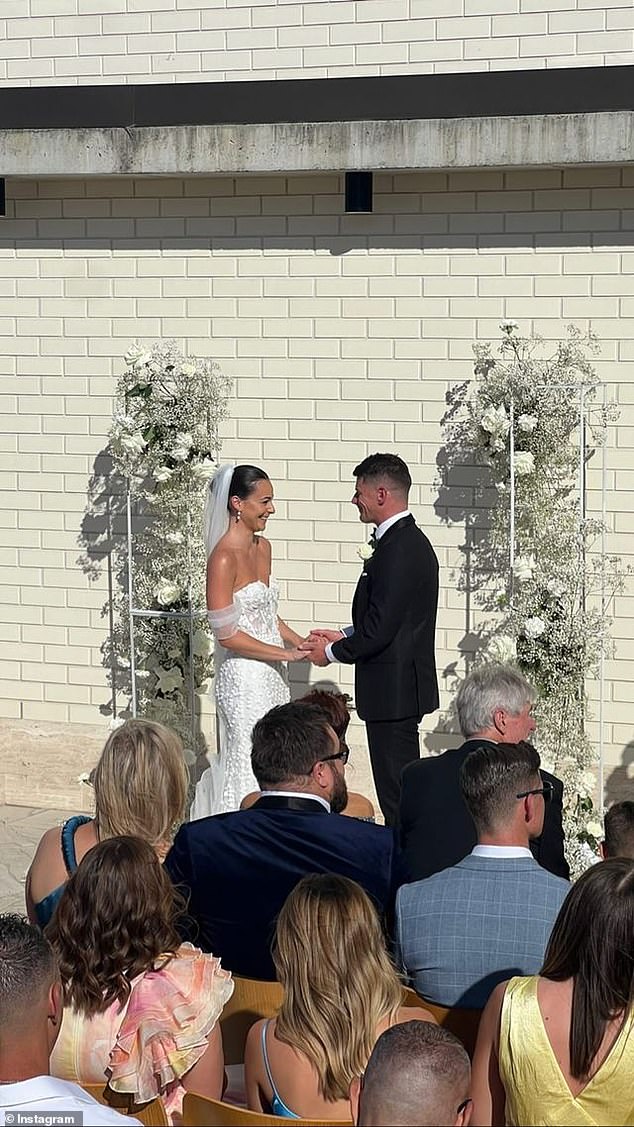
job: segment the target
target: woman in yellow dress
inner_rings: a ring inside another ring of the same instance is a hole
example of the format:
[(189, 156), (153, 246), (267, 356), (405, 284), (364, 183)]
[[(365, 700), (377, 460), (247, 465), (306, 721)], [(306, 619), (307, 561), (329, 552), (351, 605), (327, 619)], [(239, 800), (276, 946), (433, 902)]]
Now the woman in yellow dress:
[(495, 989), (483, 1013), (473, 1064), (473, 1124), (482, 1127), (603, 1127), (634, 1124), (634, 860), (617, 858), (593, 866), (573, 885), (557, 917), (546, 952), (544, 964), (539, 976), (513, 978)]

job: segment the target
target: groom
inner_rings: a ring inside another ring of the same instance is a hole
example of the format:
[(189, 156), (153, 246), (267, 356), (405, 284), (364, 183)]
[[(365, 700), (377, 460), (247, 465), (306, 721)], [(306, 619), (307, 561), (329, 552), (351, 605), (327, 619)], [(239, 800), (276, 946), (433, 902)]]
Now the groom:
[(377, 526), (370, 540), (371, 556), (365, 561), (352, 604), (353, 625), (340, 630), (315, 630), (304, 644), (314, 665), (326, 666), (330, 661), (355, 665), (356, 708), (361, 718), (365, 720), (371, 762), (378, 799), (387, 825), (396, 824), (401, 770), (419, 755), (418, 725), (423, 715), (433, 712), (439, 704), (434, 651), (434, 640), (438, 595), (438, 560), (428, 539), (417, 526), (407, 507), (411, 478), (407, 465), (398, 455), (377, 453), (364, 459), (355, 469), (356, 487), (351, 502), (357, 507), (361, 522)]

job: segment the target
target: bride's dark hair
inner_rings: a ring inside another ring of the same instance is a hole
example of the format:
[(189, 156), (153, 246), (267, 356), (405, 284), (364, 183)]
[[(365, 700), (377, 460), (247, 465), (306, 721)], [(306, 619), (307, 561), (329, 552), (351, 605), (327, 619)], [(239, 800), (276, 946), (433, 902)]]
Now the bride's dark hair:
[[(268, 474), (260, 468), (250, 465), (238, 465), (234, 469), (229, 488), (229, 499), (233, 496), (238, 496), (242, 501), (248, 497), (257, 481), (263, 480), (265, 481), (269, 480)], [(229, 512), (231, 510), (229, 502)]]

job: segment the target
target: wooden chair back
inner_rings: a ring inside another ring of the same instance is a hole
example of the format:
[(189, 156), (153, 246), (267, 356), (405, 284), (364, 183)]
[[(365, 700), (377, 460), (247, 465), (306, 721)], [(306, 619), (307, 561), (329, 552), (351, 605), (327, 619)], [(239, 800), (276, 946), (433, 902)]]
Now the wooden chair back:
[(123, 1114), (133, 1116), (148, 1127), (167, 1127), (169, 1121), (162, 1101), (158, 1098), (140, 1106), (134, 1104), (132, 1096), (116, 1092), (103, 1084), (82, 1084), (80, 1087), (100, 1103), (113, 1108)]
[[(281, 1120), (279, 1116), (251, 1111), (205, 1097), (191, 1092), (185, 1094), (183, 1109), (183, 1127), (280, 1127)], [(324, 1119), (311, 1119), (299, 1118), (291, 1121), (299, 1127), (324, 1127)], [(349, 1127), (351, 1121), (328, 1121), (328, 1127)]]
[(463, 1044), (471, 1059), (473, 1056), (482, 1010), (474, 1010), (457, 1007), (443, 1007), (421, 997), (412, 988), (404, 988), (404, 1007), (422, 1006), (430, 1011), (436, 1019), (439, 1025), (453, 1033)]
[(261, 1018), (269, 1018), (275, 1016), (281, 1003), (283, 995), (282, 986), (277, 982), (260, 981), (235, 976), (234, 981), (234, 992), (222, 1011), (220, 1022), (222, 1034), (225, 1065), (243, 1064), (246, 1039), (249, 1030), (254, 1023)]

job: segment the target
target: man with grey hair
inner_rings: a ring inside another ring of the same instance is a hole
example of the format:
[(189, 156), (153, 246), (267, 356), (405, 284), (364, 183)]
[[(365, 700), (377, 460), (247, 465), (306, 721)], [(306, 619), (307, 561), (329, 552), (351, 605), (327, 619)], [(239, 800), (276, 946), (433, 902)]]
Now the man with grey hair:
[[(528, 739), (536, 727), (532, 712), (535, 695), (533, 688), (515, 666), (493, 663), (475, 669), (461, 684), (456, 700), (460, 728), (465, 741), (459, 748), (449, 750), (438, 756), (425, 758), (410, 765), (403, 771), (400, 810), (400, 839), (413, 879), (419, 880), (456, 864), (470, 853), (476, 842), (475, 826), (462, 798), (459, 783), (460, 768), (470, 751), (487, 744), (514, 743)], [(553, 786), (552, 799), (547, 810), (542, 834), (529, 843), (534, 856), (542, 867), (567, 880), (570, 869), (565, 859), (562, 820), (563, 784), (554, 776), (543, 770), (542, 777)]]
[(453, 1034), (439, 1026), (420, 1021), (410, 1021), (387, 1029), (377, 1040), (362, 1078), (353, 1080), (350, 1091), (350, 1101), (354, 1123), (361, 1127), (390, 1127), (395, 1124), (407, 1127), (466, 1127), (471, 1117), (472, 1104), (469, 1096), (471, 1073), (469, 1058), (462, 1044)]

